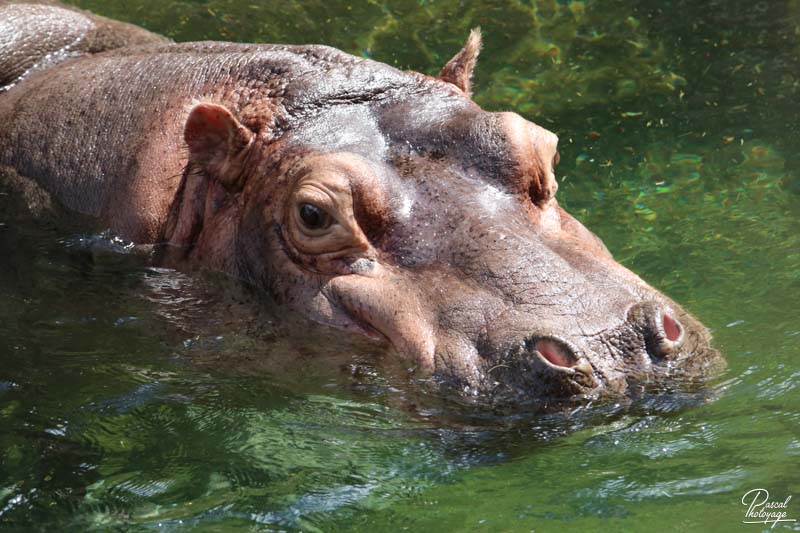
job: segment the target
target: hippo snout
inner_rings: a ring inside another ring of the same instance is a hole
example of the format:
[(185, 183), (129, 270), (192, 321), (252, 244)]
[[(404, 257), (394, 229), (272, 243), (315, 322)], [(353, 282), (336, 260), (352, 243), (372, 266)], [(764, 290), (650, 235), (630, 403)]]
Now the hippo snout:
[[(611, 326), (594, 332), (542, 329), (532, 324), (523, 338), (488, 347), (478, 342), (479, 350), (486, 361), (486, 379), (481, 383), (497, 403), (520, 402), (520, 398), (542, 405), (555, 405), (564, 401), (575, 401), (584, 398), (616, 397), (629, 395), (644, 385), (712, 375), (718, 370), (721, 358), (709, 345), (709, 336), (694, 318), (669, 300), (658, 295), (658, 299), (639, 300), (607, 319)], [(504, 330), (511, 324), (507, 319), (489, 325), (489, 329)], [(519, 323), (510, 326), (519, 332)]]

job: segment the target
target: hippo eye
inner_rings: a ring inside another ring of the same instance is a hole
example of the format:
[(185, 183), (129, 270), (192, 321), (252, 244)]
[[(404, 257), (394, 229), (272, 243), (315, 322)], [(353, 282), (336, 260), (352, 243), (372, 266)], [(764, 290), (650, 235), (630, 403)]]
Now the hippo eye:
[(298, 206), (300, 219), (305, 227), (310, 230), (320, 230), (329, 228), (333, 221), (332, 217), (324, 210), (315, 205), (308, 203), (303, 203)]

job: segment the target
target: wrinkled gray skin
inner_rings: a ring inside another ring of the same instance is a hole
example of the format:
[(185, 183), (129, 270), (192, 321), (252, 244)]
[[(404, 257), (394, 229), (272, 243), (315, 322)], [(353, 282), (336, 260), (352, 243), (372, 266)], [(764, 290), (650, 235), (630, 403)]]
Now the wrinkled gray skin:
[(0, 91), (4, 90), (36, 70), (46, 68), (71, 56), (133, 45), (153, 43), (166, 43), (170, 40), (132, 25), (112, 20), (54, 2), (41, 1), (27, 2), (0, 0)]
[[(486, 113), (471, 100), (469, 82), (480, 44), (476, 33), (437, 78), (400, 70), (322, 46), (254, 45), (210, 42), (124, 46), (160, 37), (120, 25), (106, 52), (69, 57), (24, 75), (8, 55), (24, 56), (29, 43), (0, 43), (0, 79), (12, 87), (0, 94), (0, 164), (35, 180), (67, 208), (92, 217), (121, 236), (140, 243), (161, 243), (161, 262), (223, 271), (314, 320), (390, 348), (414, 376), (428, 376), (457, 393), (492, 402), (549, 403), (568, 398), (629, 394), (644, 383), (707, 378), (723, 365), (705, 328), (687, 312), (613, 260), (601, 241), (556, 204), (556, 135), (511, 113)], [(322, 231), (308, 230), (299, 209), (315, 197), (331, 225)], [(62, 11), (56, 26), (75, 26), (75, 11)]]

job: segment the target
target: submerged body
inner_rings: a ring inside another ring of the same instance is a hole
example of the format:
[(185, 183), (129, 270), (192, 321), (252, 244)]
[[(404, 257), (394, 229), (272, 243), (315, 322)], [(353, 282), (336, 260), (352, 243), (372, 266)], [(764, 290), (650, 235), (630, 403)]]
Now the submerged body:
[(708, 377), (722, 363), (705, 328), (683, 309), (614, 261), (600, 240), (557, 205), (555, 194), (556, 135), (512, 113), (488, 113), (471, 101), (469, 81), (480, 43), (475, 34), (436, 78), (397, 69), (322, 46), (254, 45), (212, 42), (123, 46), (97, 54), (87, 53), (30, 73), (0, 95), (0, 164), (37, 181), (69, 209), (94, 218), (127, 240), (160, 245), (160, 261), (223, 271), (318, 322), (390, 346), (414, 375), (428, 375), (454, 390), (494, 401), (526, 402), (626, 393), (648, 381)]

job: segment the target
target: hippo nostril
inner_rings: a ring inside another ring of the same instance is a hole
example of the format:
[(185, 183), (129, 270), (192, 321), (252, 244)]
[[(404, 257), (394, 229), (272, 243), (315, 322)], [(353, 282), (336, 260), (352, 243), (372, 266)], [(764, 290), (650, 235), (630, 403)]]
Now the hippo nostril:
[(569, 342), (559, 338), (549, 337), (531, 338), (524, 342), (525, 351), (534, 356), (533, 362), (536, 369), (554, 383), (557, 383), (574, 393), (597, 387), (597, 383), (594, 373), (594, 369), (585, 356), (580, 354), (577, 348)]
[(547, 361), (556, 366), (571, 368), (576, 364), (576, 359), (572, 352), (566, 349), (565, 347), (551, 339), (541, 339), (535, 343), (534, 349), (540, 353)]
[(680, 325), (669, 313), (665, 312), (662, 319), (663, 325), (663, 329), (666, 337), (669, 341), (673, 342), (677, 341), (681, 337), (682, 329)]
[(673, 315), (669, 309), (655, 302), (642, 302), (633, 306), (629, 311), (628, 316), (629, 322), (641, 330), (644, 336), (647, 352), (653, 357), (659, 359), (676, 354), (683, 340), (683, 327)]

